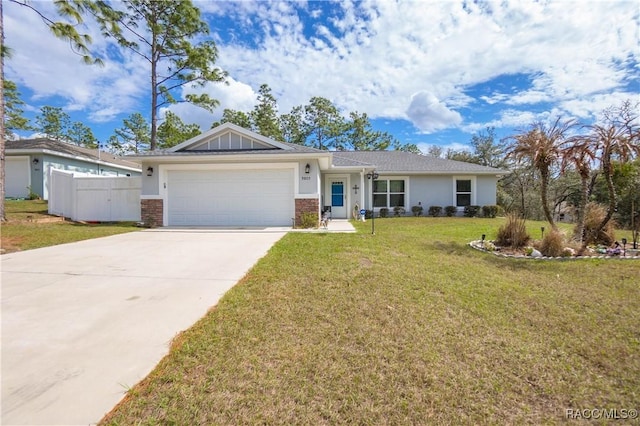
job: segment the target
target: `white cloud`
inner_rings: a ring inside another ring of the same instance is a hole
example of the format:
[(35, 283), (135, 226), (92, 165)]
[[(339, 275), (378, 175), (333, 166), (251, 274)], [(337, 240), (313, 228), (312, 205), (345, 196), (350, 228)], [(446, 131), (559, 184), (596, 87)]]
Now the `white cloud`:
[[(411, 95), (419, 91), (430, 92), (446, 105), (469, 104), (471, 100), (465, 97), (465, 88), (507, 73), (534, 74), (533, 88), (521, 92), (497, 94), (485, 98), (488, 103), (514, 105), (563, 101), (582, 98), (596, 92), (620, 90), (626, 74), (620, 71), (620, 62), (638, 56), (636, 39), (637, 15), (631, 2), (510, 2), (477, 4), (447, 1), (429, 2), (404, 2), (371, 1), (344, 5), (332, 23), (340, 31), (334, 34), (327, 25), (314, 28), (314, 35), (306, 37), (294, 9), (280, 10), (276, 17), (265, 4), (254, 3), (243, 11), (253, 14), (256, 21), (272, 20), (283, 30), (264, 32), (257, 51), (238, 44), (221, 46), (221, 65), (242, 80), (255, 87), (266, 81), (279, 96), (279, 102), (285, 109), (307, 102), (311, 96), (326, 96), (343, 109), (365, 111), (373, 118), (380, 117), (412, 119)], [(418, 128), (426, 128), (423, 122), (413, 121)]]
[[(635, 1), (516, 1), (512, 2), (412, 1), (401, 2), (368, 0), (360, 2), (313, 2), (211, 1), (195, 3), (212, 23), (212, 33), (220, 52), (217, 64), (234, 76), (229, 85), (212, 84), (203, 90), (222, 102), (216, 116), (185, 104), (170, 106), (187, 122), (197, 122), (205, 129), (227, 108), (249, 111), (255, 103), (255, 91), (264, 82), (270, 86), (283, 113), (315, 96), (327, 97), (343, 110), (365, 112), (372, 118), (407, 119), (423, 132), (433, 132), (454, 126), (468, 132), (491, 125), (498, 127), (519, 126), (555, 113), (586, 118), (596, 116), (603, 108), (626, 98), (637, 98), (639, 93), (629, 93), (628, 81), (636, 75), (640, 55), (637, 42), (639, 15)], [(91, 120), (106, 121), (118, 114), (148, 110), (148, 69), (139, 59), (128, 55), (123, 63), (108, 62), (105, 68), (84, 66), (70, 50), (68, 43), (55, 39), (34, 13), (9, 1), (4, 7), (7, 42), (16, 52), (7, 65), (7, 76), (38, 94), (33, 101), (46, 103), (50, 96), (63, 96), (69, 109), (86, 110)], [(478, 96), (482, 103), (469, 96), (468, 89), (507, 74), (531, 76), (527, 87), (497, 87)], [(460, 114), (481, 107), (497, 111), (488, 122), (473, 122)], [(95, 26), (89, 26), (97, 51), (106, 52), (110, 45), (100, 37)], [(38, 7), (53, 8), (51, 3), (41, 2)], [(303, 12), (312, 18), (302, 19)]]
[(411, 102), (407, 111), (407, 115), (412, 122), (422, 131), (426, 133), (431, 133), (435, 131), (444, 129), (458, 125), (462, 120), (460, 114), (455, 111), (449, 109), (432, 94), (428, 92), (423, 91), (412, 96)]

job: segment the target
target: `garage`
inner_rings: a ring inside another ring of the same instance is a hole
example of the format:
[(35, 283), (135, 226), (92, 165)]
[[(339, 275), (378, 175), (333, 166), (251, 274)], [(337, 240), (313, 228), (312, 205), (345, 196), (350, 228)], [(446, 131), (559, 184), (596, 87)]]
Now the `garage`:
[(290, 226), (294, 215), (294, 181), (292, 168), (279, 168), (281, 169), (229, 170), (167, 170), (167, 213), (169, 226)]
[(25, 198), (29, 196), (29, 188), (31, 184), (30, 176), (29, 157), (27, 156), (7, 156), (5, 159), (5, 196), (11, 198)]

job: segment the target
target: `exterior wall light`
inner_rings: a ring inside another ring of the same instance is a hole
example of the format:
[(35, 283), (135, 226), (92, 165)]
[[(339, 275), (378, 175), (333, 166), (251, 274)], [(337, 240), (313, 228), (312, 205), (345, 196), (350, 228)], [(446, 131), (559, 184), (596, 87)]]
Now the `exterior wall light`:
[(32, 161), (32, 162), (34, 165), (38, 165), (39, 161), (39, 159), (38, 158), (34, 158)]
[(311, 167), (310, 164), (307, 163), (305, 167), (305, 174), (309, 174), (310, 172)]
[(149, 166), (146, 170), (147, 172), (147, 176), (153, 176), (153, 171), (154, 171), (153, 167)]

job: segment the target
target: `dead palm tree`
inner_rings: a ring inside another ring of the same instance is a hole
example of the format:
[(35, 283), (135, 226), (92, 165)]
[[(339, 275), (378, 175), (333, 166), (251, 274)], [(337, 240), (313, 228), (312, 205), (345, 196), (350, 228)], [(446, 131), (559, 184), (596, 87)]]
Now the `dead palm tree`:
[(580, 199), (577, 211), (576, 238), (581, 243), (585, 240), (584, 236), (585, 228), (585, 211), (589, 198), (592, 167), (594, 163), (595, 159), (591, 138), (584, 136), (576, 136), (568, 139), (565, 146), (562, 151), (562, 165), (561, 170), (563, 173), (570, 167), (574, 167), (580, 178), (581, 183), (580, 190)]
[(607, 184), (609, 203), (606, 216), (595, 231), (595, 235), (599, 235), (611, 219), (617, 207), (617, 195), (613, 180), (613, 161), (624, 163), (640, 155), (640, 129), (638, 113), (638, 104), (632, 105), (630, 101), (626, 101), (619, 107), (613, 107), (604, 111), (602, 123), (589, 126), (592, 132), (589, 136), (592, 149), (600, 161), (602, 173)]
[(520, 162), (525, 161), (529, 162), (540, 175), (541, 185), (541, 201), (544, 214), (551, 227), (556, 230), (558, 225), (556, 225), (548, 205), (548, 187), (552, 171), (552, 167), (560, 162), (563, 144), (568, 130), (576, 125), (575, 119), (562, 122), (559, 117), (549, 129), (545, 124), (539, 122), (532, 125), (530, 130), (524, 133), (510, 137), (513, 141), (507, 152), (507, 157), (511, 157)]

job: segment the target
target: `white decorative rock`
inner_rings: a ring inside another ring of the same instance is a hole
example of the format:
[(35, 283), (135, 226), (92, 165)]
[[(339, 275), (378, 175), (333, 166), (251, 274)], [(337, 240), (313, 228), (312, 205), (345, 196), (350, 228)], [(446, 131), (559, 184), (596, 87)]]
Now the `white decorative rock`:
[(539, 251), (535, 249), (533, 249), (530, 256), (536, 258), (538, 258), (542, 257), (542, 253)]

